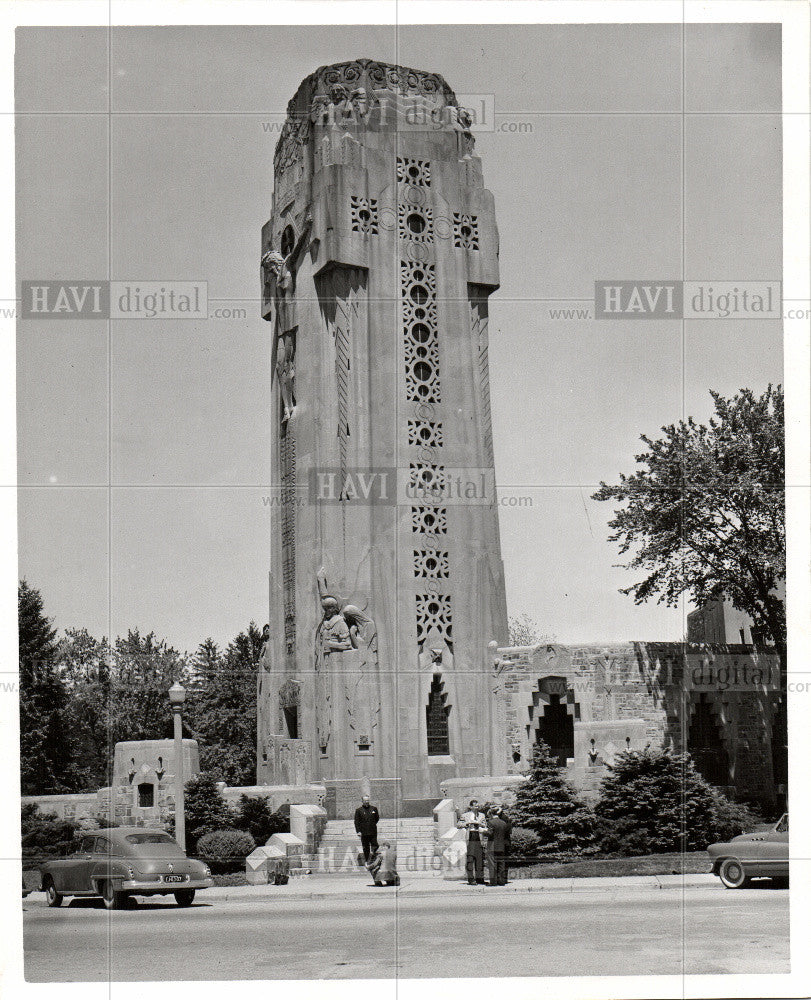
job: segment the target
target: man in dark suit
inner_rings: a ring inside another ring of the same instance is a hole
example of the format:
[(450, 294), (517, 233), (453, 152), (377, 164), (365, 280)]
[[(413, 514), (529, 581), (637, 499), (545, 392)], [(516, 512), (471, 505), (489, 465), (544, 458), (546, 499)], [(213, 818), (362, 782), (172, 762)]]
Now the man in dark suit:
[(376, 807), (372, 806), (368, 795), (363, 795), (361, 805), (356, 810), (354, 818), (355, 829), (361, 840), (365, 863), (368, 864), (372, 854), (378, 850), (377, 825), (379, 821), (379, 813)]
[(511, 825), (506, 818), (503, 809), (490, 809), (487, 821), (488, 834), (487, 857), (487, 862), (489, 882), (491, 886), (507, 884), (507, 855)]

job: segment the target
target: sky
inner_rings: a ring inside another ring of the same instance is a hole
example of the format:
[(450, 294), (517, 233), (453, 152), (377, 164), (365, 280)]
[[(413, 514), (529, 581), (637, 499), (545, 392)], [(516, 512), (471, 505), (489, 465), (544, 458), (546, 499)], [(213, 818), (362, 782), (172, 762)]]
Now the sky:
[(632, 471), (640, 437), (688, 414), (705, 421), (711, 413), (710, 388), (727, 394), (784, 380), (780, 321), (627, 321), (553, 318), (552, 309), (590, 306), (595, 280), (616, 278), (760, 281), (780, 279), (782, 266), (780, 31), (779, 25), (686, 25), (682, 54), (682, 25), (269, 27), (113, 29), (108, 59), (108, 29), (18, 29), (16, 52), (17, 273), (20, 279), (206, 280), (211, 308), (243, 308), (247, 316), (193, 321), (118, 321), (107, 323), (74, 321), (17, 323), (19, 574), (40, 590), (57, 628), (85, 627), (96, 636), (153, 630), (180, 650), (193, 650), (207, 635), (224, 644), (252, 620), (267, 620), (270, 423), (270, 328), (258, 315), (259, 233), (270, 212), (273, 152), (288, 101), (302, 79), (320, 65), (364, 56), (441, 73), (459, 95), (493, 95), (497, 130), (476, 135), (486, 185), (493, 192), (500, 235), (501, 288), (491, 298), (490, 369), (497, 482), (503, 495), (529, 496), (532, 505), (500, 508), (500, 527), (510, 615), (527, 614), (560, 642), (680, 639), (687, 609), (635, 604), (618, 590), (634, 582), (607, 538), (610, 509), (589, 499), (598, 483)]

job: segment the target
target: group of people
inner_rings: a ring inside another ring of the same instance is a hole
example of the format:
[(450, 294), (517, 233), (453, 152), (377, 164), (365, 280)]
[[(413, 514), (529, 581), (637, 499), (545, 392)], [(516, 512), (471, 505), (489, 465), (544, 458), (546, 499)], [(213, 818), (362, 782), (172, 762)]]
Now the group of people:
[[(468, 810), (458, 819), (457, 828), (465, 829), (467, 842), (466, 871), (468, 883), (472, 885), (506, 885), (512, 824), (503, 806), (497, 805), (480, 810), (478, 800), (472, 799)], [(364, 864), (372, 875), (376, 886), (395, 886), (401, 884), (396, 869), (396, 846), (385, 840), (378, 844), (377, 831), (380, 811), (371, 804), (369, 795), (363, 795), (361, 804), (355, 811), (354, 822), (356, 833), (360, 837)], [(486, 858), (489, 883), (484, 881), (484, 864)]]
[[(468, 883), (472, 885), (507, 885), (507, 870), (512, 824), (503, 806), (491, 806), (484, 810), (480, 810), (478, 800), (474, 799), (469, 802), (469, 810), (462, 814), (456, 826), (467, 831), (466, 872)], [(484, 882), (484, 865), (486, 857), (489, 883)]]

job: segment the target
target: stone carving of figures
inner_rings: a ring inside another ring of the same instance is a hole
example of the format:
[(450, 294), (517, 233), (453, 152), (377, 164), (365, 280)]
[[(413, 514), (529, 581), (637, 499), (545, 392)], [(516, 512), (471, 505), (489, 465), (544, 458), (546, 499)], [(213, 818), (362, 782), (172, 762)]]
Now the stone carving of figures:
[(323, 94), (319, 94), (314, 97), (312, 102), (310, 115), (311, 121), (318, 122), (323, 114), (328, 108), (330, 104), (330, 100), (328, 96)]
[(280, 336), (277, 348), (276, 373), (278, 379), (283, 408), (282, 423), (286, 422), (292, 417), (295, 407), (294, 389), (295, 381), (295, 334), (291, 332)]
[(271, 293), (274, 298), (277, 313), (279, 317), (283, 333), (288, 327), (284, 321), (285, 311), (285, 306), (295, 288), (295, 272), (298, 259), (308, 239), (313, 219), (308, 215), (301, 234), (290, 252), (285, 257), (276, 250), (268, 249), (261, 258), (262, 276), (264, 284), (271, 283)]
[(350, 95), (350, 103), (357, 119), (361, 119), (365, 117), (367, 110), (367, 98), (365, 88), (355, 88)]
[(346, 88), (341, 84), (333, 84), (330, 89), (330, 101), (334, 107), (336, 116), (345, 113), (349, 99), (349, 95)]
[(317, 653), (319, 649), (322, 657), (328, 656), (335, 652), (343, 651), (352, 648), (349, 625), (340, 610), (340, 606), (337, 600), (330, 596), (324, 596), (321, 601), (323, 617), (318, 629), (317, 640)]
[(473, 119), (470, 111), (463, 107), (457, 107), (456, 114), (457, 121), (461, 128), (465, 132), (470, 132), (473, 123)]
[(363, 611), (354, 605), (348, 604), (343, 609), (343, 615), (349, 627), (350, 640), (353, 648), (359, 649), (363, 646), (369, 648), (376, 644), (377, 633), (374, 623)]

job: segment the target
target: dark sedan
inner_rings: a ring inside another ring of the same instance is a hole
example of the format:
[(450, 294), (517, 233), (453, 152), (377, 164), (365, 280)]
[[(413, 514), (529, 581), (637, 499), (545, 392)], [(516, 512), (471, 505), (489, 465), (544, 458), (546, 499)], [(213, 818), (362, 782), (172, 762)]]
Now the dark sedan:
[(752, 877), (767, 877), (787, 883), (789, 872), (789, 838), (788, 815), (786, 812), (777, 823), (756, 831), (734, 837), (729, 841), (710, 845), (707, 849), (713, 863), (712, 874), (717, 874), (726, 888), (740, 888), (746, 885)]
[(58, 907), (65, 896), (95, 897), (100, 895), (108, 909), (120, 908), (132, 896), (174, 895), (178, 906), (189, 906), (193, 902), (196, 890), (210, 887), (214, 884), (208, 866), (197, 860), (189, 859), (175, 840), (162, 830), (139, 827), (116, 827), (83, 835), (77, 851), (69, 857), (45, 863), (41, 868), (41, 884), (49, 906)]

